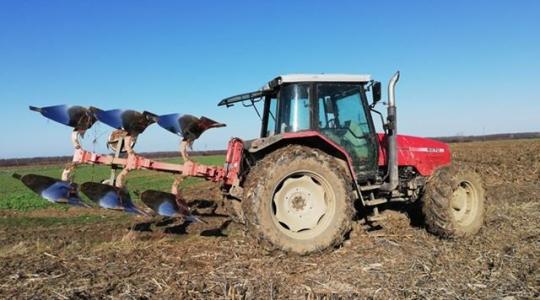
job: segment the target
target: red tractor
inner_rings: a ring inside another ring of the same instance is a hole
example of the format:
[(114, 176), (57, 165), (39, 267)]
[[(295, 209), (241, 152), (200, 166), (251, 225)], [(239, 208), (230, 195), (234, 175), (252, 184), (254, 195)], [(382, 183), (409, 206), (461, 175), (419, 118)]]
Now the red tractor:
[[(260, 138), (243, 143), (242, 159), (235, 184), (224, 187), (229, 195), (241, 201), (241, 215), (254, 236), (268, 246), (303, 254), (339, 245), (351, 228), (357, 201), (361, 204), (360, 209), (369, 211), (368, 220), (375, 220), (379, 217), (377, 206), (392, 202), (420, 202), (428, 230), (444, 237), (470, 236), (479, 230), (483, 221), (484, 192), (480, 178), (476, 173), (452, 167), (449, 146), (434, 140), (397, 134), (397, 123), (394, 93), (399, 76), (398, 71), (390, 81), (388, 88), (388, 107), (386, 121), (374, 108), (381, 98), (381, 84), (365, 75), (286, 75), (275, 78), (258, 91), (224, 99), (218, 105), (231, 106), (238, 102), (254, 105), (256, 101), (263, 101), (262, 122)], [(381, 116), (384, 133), (376, 133), (372, 114)], [(228, 157), (237, 156), (238, 149), (229, 149)], [(367, 100), (371, 90), (371, 102)]]
[[(306, 254), (340, 245), (351, 229), (354, 218), (360, 211), (370, 223), (380, 218), (378, 206), (394, 202), (419, 203), (429, 231), (444, 237), (459, 237), (475, 234), (482, 226), (484, 210), (484, 192), (480, 178), (476, 173), (452, 166), (449, 146), (434, 140), (397, 134), (397, 121), (394, 93), (399, 71), (391, 79), (389, 84), (386, 122), (375, 106), (381, 99), (381, 84), (366, 75), (347, 75), (333, 74), (279, 76), (257, 91), (226, 98), (219, 105), (231, 106), (237, 103), (254, 107), (262, 122), (260, 138), (246, 141), (234, 137), (229, 143), (224, 167), (202, 165), (188, 159), (186, 148), (207, 129), (225, 125), (204, 117), (199, 118), (189, 115), (171, 114), (159, 116), (151, 113), (128, 110), (108, 110), (63, 105), (32, 109), (53, 120), (74, 128), (72, 139), (75, 150), (72, 163), (66, 167), (60, 180), (36, 174), (14, 175), (34, 191), (51, 202), (85, 206), (78, 194), (79, 189), (101, 207), (145, 215), (151, 214), (134, 206), (126, 187), (126, 176), (131, 170), (146, 169), (178, 174), (169, 193), (151, 190), (141, 193), (141, 200), (157, 214), (170, 217), (191, 217), (189, 210), (182, 198), (177, 186), (185, 176), (201, 177), (220, 183), (224, 194), (235, 209), (237, 217), (247, 224), (250, 233), (268, 248)], [(163, 163), (139, 156), (133, 150), (136, 138), (153, 122), (183, 138), (181, 149), (184, 164)], [(78, 140), (98, 120), (116, 129), (109, 142), (116, 155), (103, 155), (83, 150)], [(80, 187), (72, 182), (74, 168), (80, 164), (100, 164), (112, 166), (111, 178), (101, 183), (83, 183)], [(376, 133), (373, 114), (380, 116), (384, 133)], [(117, 176), (115, 169), (124, 168)], [(262, 116), (257, 107), (262, 104)]]

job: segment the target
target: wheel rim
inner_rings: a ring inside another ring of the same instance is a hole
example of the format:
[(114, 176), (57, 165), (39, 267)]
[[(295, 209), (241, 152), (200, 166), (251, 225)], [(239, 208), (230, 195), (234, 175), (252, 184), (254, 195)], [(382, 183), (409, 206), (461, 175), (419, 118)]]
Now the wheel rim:
[(304, 171), (302, 172), (296, 172), (287, 176), (280, 181), (273, 193), (272, 206), (273, 219), (279, 229), (287, 235), (296, 239), (306, 239), (317, 235), (324, 231), (327, 227), (335, 209), (335, 198), (333, 190), (326, 180), (316, 173)]
[(474, 186), (468, 181), (462, 181), (459, 185), (453, 194), (451, 203), (452, 211), (454, 218), (459, 225), (465, 226), (473, 222), (476, 217), (478, 210), (479, 201), (478, 200), (478, 193)]

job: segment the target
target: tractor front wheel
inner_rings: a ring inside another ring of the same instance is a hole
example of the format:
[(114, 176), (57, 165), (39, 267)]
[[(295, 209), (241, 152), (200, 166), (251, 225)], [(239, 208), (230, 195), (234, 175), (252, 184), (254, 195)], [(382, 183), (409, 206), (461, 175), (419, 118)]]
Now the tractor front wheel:
[(477, 173), (466, 169), (449, 166), (438, 169), (429, 179), (426, 185), (424, 195), (422, 201), (422, 209), (427, 227), (428, 231), (443, 237), (449, 238), (470, 236), (478, 232), (483, 223), (484, 213), (484, 203), (485, 193), (482, 185), (482, 181)]
[(316, 251), (320, 251), (340, 244), (346, 234), (351, 228), (352, 217), (354, 212), (353, 203), (352, 181), (350, 176), (339, 160), (319, 150), (308, 147), (296, 145), (291, 145), (277, 150), (263, 158), (251, 170), (245, 183), (245, 192), (242, 205), (249, 231), (263, 246), (269, 250), (279, 249), (300, 254), (308, 254)]

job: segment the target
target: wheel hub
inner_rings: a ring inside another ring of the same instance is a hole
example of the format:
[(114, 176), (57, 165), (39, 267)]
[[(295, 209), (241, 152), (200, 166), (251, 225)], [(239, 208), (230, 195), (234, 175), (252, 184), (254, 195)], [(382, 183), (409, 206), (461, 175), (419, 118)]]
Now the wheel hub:
[(305, 199), (301, 196), (296, 196), (292, 199), (291, 204), (291, 206), (297, 211), (303, 211), (306, 206), (306, 199)]
[(325, 192), (323, 187), (311, 177), (306, 175), (296, 178), (289, 178), (284, 181), (281, 187), (274, 195), (275, 213), (276, 218), (284, 227), (293, 232), (297, 232), (315, 228), (328, 209), (325, 199)]
[(464, 189), (460, 188), (455, 192), (453, 202), (452, 200), (452, 205), (455, 210), (462, 210), (465, 206), (467, 199), (467, 195)]

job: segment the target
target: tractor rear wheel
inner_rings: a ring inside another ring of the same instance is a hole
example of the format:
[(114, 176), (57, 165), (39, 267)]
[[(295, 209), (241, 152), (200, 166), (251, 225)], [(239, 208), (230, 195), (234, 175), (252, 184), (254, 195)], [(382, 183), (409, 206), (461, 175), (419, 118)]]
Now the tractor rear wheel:
[(428, 231), (446, 238), (471, 236), (479, 231), (483, 223), (484, 213), (484, 202), (485, 194), (480, 176), (475, 172), (466, 169), (451, 166), (438, 169), (429, 179), (426, 185), (424, 195), (422, 201), (422, 209), (427, 227)]
[(354, 212), (353, 203), (352, 181), (350, 176), (339, 160), (317, 149), (296, 145), (290, 145), (270, 153), (256, 164), (251, 170), (244, 185), (245, 190), (242, 206), (249, 232), (268, 250), (279, 249), (300, 254), (307, 254), (341, 244), (346, 233), (350, 231), (352, 218)]

